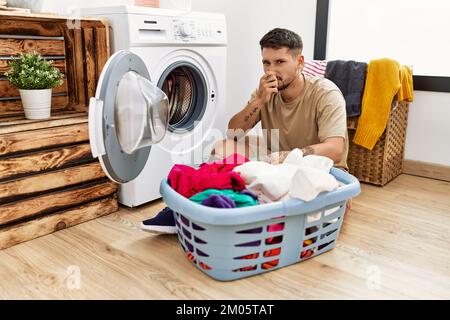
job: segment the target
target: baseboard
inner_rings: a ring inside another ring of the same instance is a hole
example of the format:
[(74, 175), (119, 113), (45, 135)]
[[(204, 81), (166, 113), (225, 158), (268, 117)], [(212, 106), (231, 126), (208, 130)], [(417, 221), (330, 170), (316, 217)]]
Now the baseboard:
[(403, 160), (403, 173), (418, 176), (440, 180), (449, 181), (450, 183), (450, 166), (447, 166), (436, 164), (410, 160)]

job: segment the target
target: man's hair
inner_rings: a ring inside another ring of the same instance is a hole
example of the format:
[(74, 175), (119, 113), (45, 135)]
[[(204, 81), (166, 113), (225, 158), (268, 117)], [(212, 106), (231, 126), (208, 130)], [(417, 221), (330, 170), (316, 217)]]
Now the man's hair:
[(279, 49), (283, 47), (287, 47), (291, 51), (297, 50), (301, 53), (303, 49), (303, 43), (301, 37), (296, 33), (292, 31), (285, 29), (280, 28), (276, 28), (266, 33), (260, 41), (261, 50), (264, 48), (268, 48)]

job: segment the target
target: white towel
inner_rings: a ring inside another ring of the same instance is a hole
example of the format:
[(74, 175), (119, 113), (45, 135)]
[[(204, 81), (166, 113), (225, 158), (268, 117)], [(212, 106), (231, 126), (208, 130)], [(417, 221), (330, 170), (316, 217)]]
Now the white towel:
[(327, 191), (331, 191), (337, 188), (338, 184), (335, 178), (329, 173), (319, 169), (313, 168), (299, 168), (296, 173), (293, 179), (290, 194), (291, 198), (292, 197), (301, 199), (305, 201), (310, 201), (314, 199), (322, 192)]
[(314, 155), (310, 155), (303, 157), (302, 151), (299, 149), (295, 149), (290, 152), (282, 164), (289, 164), (297, 166), (297, 167), (312, 168), (318, 169), (323, 171), (329, 173), (334, 163), (331, 159), (327, 157)]
[(297, 170), (297, 166), (288, 164), (273, 165), (265, 162), (257, 161), (251, 161), (237, 167), (233, 171), (238, 172), (244, 180), (248, 189), (254, 192), (258, 195), (260, 201), (264, 203), (282, 200), (288, 194), (292, 184), (292, 180)]
[(258, 194), (262, 203), (277, 201), (281, 201), (293, 197), (306, 201), (310, 201), (316, 198), (321, 192), (335, 190), (338, 186), (338, 182), (329, 172), (333, 164), (332, 160), (326, 157), (312, 155), (304, 157), (300, 149), (294, 149), (286, 158), (282, 164), (274, 165), (258, 161), (251, 161), (235, 168), (233, 171), (238, 172), (244, 180), (248, 189)]

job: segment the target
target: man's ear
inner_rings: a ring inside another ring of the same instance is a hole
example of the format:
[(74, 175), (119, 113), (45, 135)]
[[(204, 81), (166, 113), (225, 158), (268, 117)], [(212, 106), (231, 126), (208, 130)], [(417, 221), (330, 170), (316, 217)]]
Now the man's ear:
[(302, 54), (298, 54), (300, 55), (297, 55), (297, 62), (299, 67), (303, 67), (304, 65), (304, 56)]
[(297, 62), (297, 73), (299, 74), (303, 71), (304, 67), (304, 56), (302, 54), (298, 54), (296, 58)]

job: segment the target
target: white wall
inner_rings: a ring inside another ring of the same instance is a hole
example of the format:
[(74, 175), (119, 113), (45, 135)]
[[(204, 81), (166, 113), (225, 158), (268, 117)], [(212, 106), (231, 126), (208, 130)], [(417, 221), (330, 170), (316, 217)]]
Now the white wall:
[[(30, 8), (34, 12), (39, 12), (56, 13), (62, 15), (69, 15), (73, 12), (72, 10), (77, 8), (84, 7), (111, 6), (133, 4), (134, 0), (67, 0), (63, 1), (59, 0), (8, 0), (8, 5), (12, 7)], [(175, 9), (184, 10), (190, 8), (192, 1), (190, 0), (160, 0), (160, 4), (161, 8)]]
[[(447, 39), (447, 31), (450, 27), (450, 21), (448, 17), (450, 6), (449, 2), (445, 0), (430, 0), (426, 2), (419, 0), (381, 0), (377, 1), (369, 0), (331, 0), (330, 4), (329, 33), (327, 55), (327, 60), (342, 59), (350, 59), (360, 61), (369, 61), (375, 58), (390, 57), (404, 64), (412, 65), (416, 75), (450, 76), (450, 64), (446, 62), (450, 53), (450, 43)], [(450, 93), (425, 92), (415, 91), (415, 100), (410, 106), (407, 131), (405, 157), (406, 159), (433, 163), (450, 166)]]
[(409, 112), (406, 142), (405, 159), (420, 161), (450, 166), (450, 93), (444, 93), (415, 91), (415, 101), (411, 104)]
[(450, 76), (450, 63), (440, 63), (446, 61), (450, 55), (450, 41), (445, 41), (450, 27), (450, 2), (446, 0), (389, 0), (334, 0), (330, 1), (328, 42), (327, 59), (351, 59), (359, 61), (367, 61), (386, 56), (400, 61), (404, 64), (413, 65), (414, 73), (418, 75), (445, 76)]

